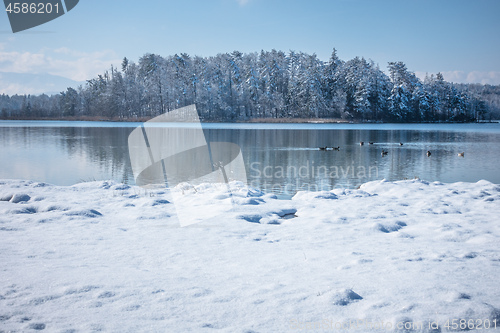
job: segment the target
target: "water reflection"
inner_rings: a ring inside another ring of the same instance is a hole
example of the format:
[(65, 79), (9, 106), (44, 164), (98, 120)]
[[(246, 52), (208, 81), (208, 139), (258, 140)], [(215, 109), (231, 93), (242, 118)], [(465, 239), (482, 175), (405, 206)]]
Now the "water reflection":
[[(354, 188), (367, 181), (385, 178), (389, 180), (411, 179), (417, 177), (433, 181), (437, 180), (445, 182), (489, 180), (496, 183), (500, 182), (495, 161), (499, 161), (500, 149), (498, 142), (500, 133), (489, 133), (400, 130), (325, 130), (321, 131), (303, 130), (226, 130), (208, 130), (210, 141), (231, 140), (238, 143), (243, 147), (249, 182), (256, 187), (291, 194), (298, 190), (327, 190), (339, 187)], [(340, 147), (339, 151), (332, 150), (322, 151), (318, 147)], [(465, 158), (459, 158), (457, 154), (463, 151), (467, 152)], [(431, 157), (426, 156), (427, 150), (433, 151)], [(382, 156), (382, 151), (388, 151), (387, 156)], [(367, 142), (362, 146), (358, 145), (360, 141)]]
[[(460, 130), (460, 125), (447, 125), (450, 130), (436, 130), (431, 126), (422, 125), (416, 129), (398, 128), (395, 124), (391, 128), (375, 129), (372, 124), (365, 129), (325, 128), (315, 130), (307, 126), (296, 125), (286, 129), (273, 129), (268, 126), (255, 125), (236, 128), (225, 125), (208, 124), (204, 129), (208, 142), (233, 142), (241, 147), (247, 170), (247, 179), (252, 186), (278, 193), (292, 194), (299, 190), (327, 190), (338, 187), (354, 188), (367, 181), (385, 178), (389, 180), (410, 179), (416, 177), (428, 180), (446, 182), (487, 180), (500, 184), (500, 177), (497, 166), (500, 162), (499, 127), (483, 132), (481, 125), (476, 125), (478, 130), (474, 132), (469, 125), (466, 130)], [(30, 179), (62, 185), (68, 185), (83, 181), (111, 179), (129, 184), (134, 184), (127, 144), (128, 136), (135, 127), (115, 125), (112, 127), (40, 127), (0, 127), (0, 178), (15, 178)], [(340, 147), (339, 151), (332, 150), (320, 151), (318, 147)], [(427, 149), (432, 152), (431, 158), (426, 156)], [(384, 150), (389, 152), (387, 156), (380, 154)], [(461, 152), (465, 152), (464, 158), (457, 155)], [(366, 142), (363, 146), (358, 145), (360, 141)]]
[(133, 128), (53, 127), (1, 127), (0, 132), (0, 178), (31, 179), (61, 185), (69, 185), (84, 181), (107, 179), (113, 179), (120, 182), (133, 183), (133, 177), (128, 156), (127, 137)]

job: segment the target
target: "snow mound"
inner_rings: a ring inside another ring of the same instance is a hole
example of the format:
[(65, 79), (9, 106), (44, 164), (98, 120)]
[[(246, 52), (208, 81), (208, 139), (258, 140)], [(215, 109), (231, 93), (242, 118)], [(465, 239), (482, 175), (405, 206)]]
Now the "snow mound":
[(30, 196), (26, 194), (18, 193), (19, 194), (14, 194), (10, 200), (9, 201), (9, 202), (14, 203), (23, 203), (28, 202), (31, 198)]
[(317, 199), (333, 200), (338, 199), (338, 196), (332, 192), (328, 191), (313, 192), (301, 191), (297, 193), (292, 197), (292, 200), (301, 201), (307, 201)]
[(363, 297), (362, 297), (351, 289), (344, 289), (335, 294), (335, 295), (333, 299), (333, 304), (336, 305), (342, 306), (346, 306), (352, 303), (363, 299)]
[(72, 210), (65, 213), (66, 216), (76, 216), (83, 217), (94, 218), (102, 215), (100, 212), (94, 209), (88, 209), (84, 210)]

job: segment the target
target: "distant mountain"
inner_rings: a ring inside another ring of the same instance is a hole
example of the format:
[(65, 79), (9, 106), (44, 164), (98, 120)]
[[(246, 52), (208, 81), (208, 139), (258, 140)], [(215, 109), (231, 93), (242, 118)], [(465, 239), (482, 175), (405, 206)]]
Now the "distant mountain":
[(85, 82), (80, 82), (59, 76), (48, 74), (34, 74), (22, 73), (0, 72), (0, 94), (14, 95), (17, 94), (21, 95), (28, 94), (38, 95), (43, 93), (49, 95), (57, 94), (65, 90), (69, 87), (75, 88), (84, 83)]

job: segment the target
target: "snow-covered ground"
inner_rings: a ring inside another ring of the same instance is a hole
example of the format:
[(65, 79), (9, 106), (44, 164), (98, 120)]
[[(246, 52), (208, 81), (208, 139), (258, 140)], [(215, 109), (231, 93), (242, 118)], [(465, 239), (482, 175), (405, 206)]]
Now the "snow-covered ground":
[[(223, 215), (181, 229), (168, 191), (144, 189), (111, 182), (93, 182), (63, 187), (28, 181), (4, 180), (0, 182), (0, 331), (91, 332), (228, 332), (417, 331), (445, 331), (468, 324), (470, 328), (500, 327), (500, 186), (488, 182), (443, 184), (418, 180), (395, 182), (378, 181), (365, 184), (358, 190), (299, 193), (291, 200), (285, 201), (257, 191), (240, 191), (233, 198), (235, 206)], [(199, 203), (207, 203), (209, 208), (229, 199), (222, 189), (201, 185), (196, 191), (185, 190), (186, 200), (193, 201), (193, 214), (204, 214)]]

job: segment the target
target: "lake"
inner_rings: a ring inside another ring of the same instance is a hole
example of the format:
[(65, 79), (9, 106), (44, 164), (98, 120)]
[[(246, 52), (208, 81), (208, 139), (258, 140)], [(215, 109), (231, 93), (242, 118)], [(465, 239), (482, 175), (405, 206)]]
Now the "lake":
[[(419, 178), (430, 181), (453, 182), (463, 181), (474, 182), (483, 179), (500, 184), (500, 123), (476, 124), (225, 124), (208, 123), (202, 125), (208, 142), (231, 142), (240, 145), (246, 168), (248, 181), (251, 186), (288, 197), (300, 190), (328, 190), (339, 187), (354, 188), (365, 182), (378, 179), (397, 180)], [(28, 179), (60, 185), (71, 185), (79, 182), (110, 179), (128, 184), (135, 184), (128, 149), (128, 136), (140, 123), (44, 121), (0, 121), (0, 179)], [(319, 151), (322, 146), (340, 147), (340, 150)], [(382, 157), (382, 151), (387, 151), (387, 155)], [(426, 155), (427, 150), (431, 152), (431, 156)], [(464, 157), (458, 156), (463, 151)], [(362, 147), (360, 141), (366, 142)]]

